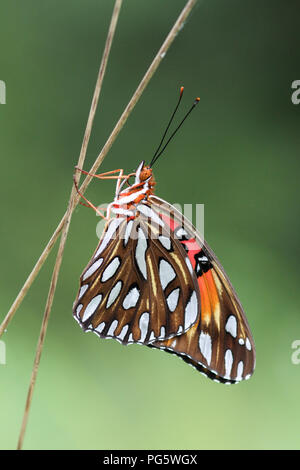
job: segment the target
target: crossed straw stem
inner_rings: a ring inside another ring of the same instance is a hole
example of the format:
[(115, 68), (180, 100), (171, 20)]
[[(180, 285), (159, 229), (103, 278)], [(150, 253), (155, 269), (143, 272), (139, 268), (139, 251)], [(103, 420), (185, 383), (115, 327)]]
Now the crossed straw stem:
[[(32, 284), (55, 244), (61, 232), (60, 242), (53, 271), (48, 294), (34, 361), (20, 433), (17, 448), (22, 449), (35, 384), (44, 342), (60, 269), (73, 211), (79, 203), (80, 198), (73, 184), (71, 193), (66, 211), (34, 267), (17, 296), (5, 318), (0, 326), (0, 338), (5, 331)], [(149, 67), (106, 142), (88, 173), (96, 173), (112, 145), (128, 118), (166, 53), (189, 15), (197, 0), (188, 0)], [(112, 43), (123, 0), (116, 0), (113, 11), (100, 66), (90, 110), (79, 157), (77, 165), (79, 169), (83, 167), (96, 111)], [(93, 177), (88, 174), (79, 189), (81, 194), (84, 194)], [(80, 173), (76, 171), (75, 180), (79, 184)]]

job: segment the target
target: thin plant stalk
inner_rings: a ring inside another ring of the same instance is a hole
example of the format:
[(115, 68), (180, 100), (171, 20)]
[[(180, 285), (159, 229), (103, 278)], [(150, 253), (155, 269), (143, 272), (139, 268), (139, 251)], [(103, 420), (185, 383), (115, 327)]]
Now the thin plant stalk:
[[(76, 196), (74, 188), (72, 189), (67, 211), (62, 222), (62, 229), (63, 231), (50, 285), (46, 306), (39, 338), (26, 403), (18, 444), (18, 449), (22, 448), (25, 433), (35, 384), (39, 365), (48, 323), (55, 292), (62, 259), (71, 219), (72, 213), (79, 201), (78, 195)], [(126, 107), (114, 129), (96, 160), (90, 171), (91, 173), (95, 173), (101, 164), (118, 134), (124, 125), (127, 119), (156, 70), (176, 36), (194, 5), (197, 0), (189, 0), (179, 16), (166, 39), (158, 52), (139, 85), (132, 98)], [(79, 190), (83, 193), (86, 189), (92, 178), (88, 175)], [(78, 164), (79, 167), (83, 162), (84, 156)], [(87, 144), (83, 143), (83, 147), (86, 151)], [(116, 0), (115, 6), (121, 1)]]
[[(163, 44), (146, 73), (120, 118), (89, 172), (94, 174), (101, 164), (114, 141), (125, 123), (138, 100), (167, 51), (189, 15), (197, 0), (189, 0), (186, 4)], [(66, 212), (54, 232), (52, 236), (17, 296), (6, 316), (0, 326), (0, 337), (1, 337), (19, 307), (40, 270), (47, 258), (58, 238), (67, 218), (67, 212)], [(93, 177), (87, 176), (80, 188), (80, 192), (84, 194)], [(79, 198), (76, 194), (74, 201), (73, 211), (79, 202)]]
[[(65, 220), (62, 227), (62, 233), (57, 255), (50, 284), (46, 305), (37, 346), (35, 358), (30, 381), (25, 408), (17, 448), (22, 449), (34, 388), (42, 351), (52, 305), (56, 288), (59, 273), (63, 256), (65, 245), (68, 234), (73, 209), (76, 190), (73, 184), (67, 210)], [(79, 157), (77, 166), (82, 167), (85, 160), (88, 145), (101, 90), (113, 39), (122, 3), (123, 0), (116, 0), (113, 11), (111, 21), (101, 62), (86, 127)], [(76, 173), (75, 177), (77, 183), (81, 175)]]

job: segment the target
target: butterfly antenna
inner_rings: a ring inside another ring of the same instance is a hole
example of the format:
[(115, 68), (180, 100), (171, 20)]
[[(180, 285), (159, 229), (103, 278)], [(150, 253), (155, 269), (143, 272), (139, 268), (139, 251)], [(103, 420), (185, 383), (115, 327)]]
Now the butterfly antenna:
[(164, 151), (169, 143), (175, 135), (182, 125), (192, 111), (199, 102), (201, 98), (197, 97), (194, 102), (193, 104), (182, 120), (177, 127), (173, 132), (163, 147), (159, 152), (158, 154), (156, 151), (156, 155), (153, 158), (151, 162), (150, 167), (152, 167), (157, 160)]
[(178, 101), (176, 106), (174, 110), (167, 126), (161, 140), (157, 149), (151, 161), (150, 166), (151, 168), (156, 158), (156, 156), (160, 149), (167, 133), (172, 122), (179, 106), (183, 95), (184, 89), (183, 85), (180, 89), (180, 93)]

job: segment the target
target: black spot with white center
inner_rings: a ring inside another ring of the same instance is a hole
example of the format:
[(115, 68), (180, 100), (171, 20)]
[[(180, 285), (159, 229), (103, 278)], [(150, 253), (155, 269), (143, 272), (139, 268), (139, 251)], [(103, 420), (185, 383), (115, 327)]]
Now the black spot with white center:
[(180, 241), (188, 241), (191, 237), (187, 231), (182, 227), (177, 227), (174, 232), (175, 237)]
[(201, 251), (195, 254), (194, 257), (196, 263), (195, 266), (195, 270), (197, 277), (203, 276), (202, 275), (202, 274), (207, 272), (213, 267), (212, 264), (209, 259), (202, 250)]

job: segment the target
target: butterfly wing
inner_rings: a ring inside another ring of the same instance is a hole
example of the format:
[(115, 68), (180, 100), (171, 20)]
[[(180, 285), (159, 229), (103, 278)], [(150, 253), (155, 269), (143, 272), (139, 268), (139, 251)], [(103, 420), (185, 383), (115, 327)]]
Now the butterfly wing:
[(137, 343), (147, 344), (159, 340), (166, 340), (186, 331), (197, 321), (200, 314), (200, 296), (196, 276), (183, 248), (178, 240), (169, 237), (169, 231), (165, 229), (165, 224), (151, 209), (148, 204), (139, 204), (136, 218), (130, 220), (122, 217), (111, 219), (103, 235), (92, 259), (80, 278), (80, 289), (74, 305), (73, 314), (84, 330), (93, 331), (103, 338), (115, 338), (124, 344)]
[(189, 329), (186, 333), (166, 341), (157, 341), (152, 343), (151, 347), (159, 348), (179, 356), (185, 361), (214, 380), (226, 383), (236, 383), (251, 376), (255, 367), (255, 348), (252, 336), (244, 311), (230, 282), (220, 263), (212, 251), (189, 221), (173, 207), (166, 202), (152, 195), (150, 201), (173, 233), (177, 235), (189, 258), (197, 278), (201, 300), (201, 316), (196, 324)]

